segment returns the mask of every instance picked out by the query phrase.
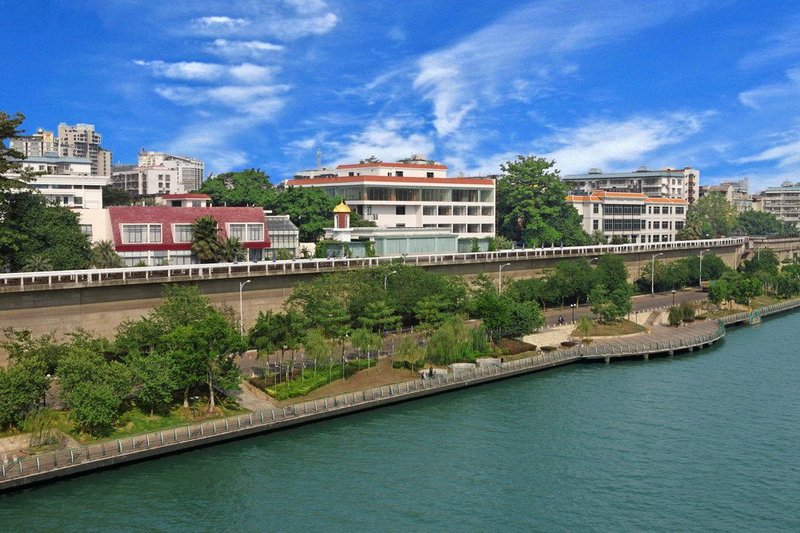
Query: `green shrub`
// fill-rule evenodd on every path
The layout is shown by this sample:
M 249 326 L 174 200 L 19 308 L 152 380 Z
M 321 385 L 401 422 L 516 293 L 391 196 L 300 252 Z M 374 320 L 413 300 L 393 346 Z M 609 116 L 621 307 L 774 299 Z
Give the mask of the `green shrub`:
M 683 319 L 683 312 L 681 308 L 676 306 L 669 309 L 668 318 L 669 325 L 677 327 Z
M 338 364 L 333 366 L 331 370 L 325 369 L 312 370 L 308 369 L 304 372 L 303 377 L 291 380 L 266 389 L 267 394 L 278 400 L 284 400 L 309 394 L 310 392 L 331 382 L 332 381 L 340 378 L 342 374 L 342 365 Z M 359 359 L 354 361 L 349 361 L 346 366 L 345 371 L 347 375 L 351 375 L 356 372 L 370 367 L 376 365 L 376 360 Z
M 551 352 L 556 350 L 558 348 L 554 346 L 542 346 L 541 349 L 544 352 Z
M 680 306 L 680 310 L 682 315 L 681 319 L 694 319 L 695 315 L 695 309 L 693 305 L 689 302 L 683 302 Z

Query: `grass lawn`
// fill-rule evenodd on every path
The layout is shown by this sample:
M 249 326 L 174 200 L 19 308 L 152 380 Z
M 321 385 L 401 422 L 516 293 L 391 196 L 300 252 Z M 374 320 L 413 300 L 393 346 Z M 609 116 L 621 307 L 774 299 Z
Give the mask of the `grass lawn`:
M 591 327 L 585 335 L 579 335 L 574 329 L 571 336 L 578 337 L 591 337 L 614 336 L 625 335 L 639 333 L 646 331 L 646 328 L 631 321 L 625 320 L 619 322 L 607 324 L 597 323 L 593 322 Z

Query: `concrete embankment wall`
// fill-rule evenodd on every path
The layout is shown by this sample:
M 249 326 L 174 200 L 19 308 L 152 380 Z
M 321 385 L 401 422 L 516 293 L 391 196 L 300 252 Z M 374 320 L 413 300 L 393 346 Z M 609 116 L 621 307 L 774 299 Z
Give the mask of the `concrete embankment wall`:
M 108 337 L 113 336 L 118 326 L 125 321 L 139 318 L 161 303 L 163 280 L 148 282 L 137 280 L 128 284 L 42 288 L 20 291 L 0 290 L 0 325 L 17 329 L 28 329 L 35 335 L 53 333 L 59 337 L 80 328 Z M 315 272 L 304 273 L 263 275 L 255 274 L 239 274 L 208 279 L 174 280 L 170 282 L 196 285 L 217 305 L 229 307 L 236 316 L 239 309 L 239 281 L 251 279 L 242 294 L 245 328 L 252 326 L 259 311 L 279 310 L 289 296 L 294 285 L 300 281 L 312 279 L 319 274 Z M 502 258 L 480 261 L 455 261 L 421 265 L 436 272 L 463 276 L 470 281 L 481 273 L 497 280 L 499 267 L 508 260 Z M 508 261 L 512 264 L 502 270 L 504 279 L 538 277 L 567 257 L 545 257 Z M 651 251 L 619 254 L 624 258 L 631 280 L 638 278 L 642 269 L 651 259 Z M 740 245 L 714 247 L 714 251 L 730 266 L 735 265 L 740 252 Z M 659 260 L 672 261 L 699 253 L 696 249 L 682 250 L 666 250 Z

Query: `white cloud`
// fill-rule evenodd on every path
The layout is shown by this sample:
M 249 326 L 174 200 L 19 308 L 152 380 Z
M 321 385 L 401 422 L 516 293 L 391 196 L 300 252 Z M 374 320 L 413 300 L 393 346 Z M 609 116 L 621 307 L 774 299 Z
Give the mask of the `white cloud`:
M 267 54 L 284 51 L 284 46 L 267 42 L 256 40 L 244 41 L 221 39 L 216 39 L 205 48 L 209 53 L 228 58 L 243 58 L 247 57 L 254 58 L 260 58 Z
M 198 17 L 190 21 L 189 28 L 192 32 L 201 35 L 215 37 L 228 37 L 240 39 L 271 37 L 287 40 L 293 40 L 312 35 L 321 35 L 329 32 L 339 23 L 339 17 L 328 8 L 326 2 L 319 0 L 286 0 L 263 2 L 256 2 L 249 0 L 231 0 L 225 4 L 224 10 L 232 14 Z
M 226 69 L 223 65 L 190 61 L 186 62 L 169 63 L 159 60 L 152 61 L 136 60 L 133 62 L 137 65 L 149 68 L 155 76 L 178 80 L 184 80 L 203 81 L 216 80 L 225 74 Z
M 736 163 L 768 162 L 777 162 L 778 168 L 783 168 L 793 166 L 800 164 L 800 140 L 794 140 L 764 150 L 757 154 L 738 159 Z
M 285 103 L 284 93 L 290 89 L 288 85 L 250 85 L 246 86 L 221 86 L 208 88 L 202 87 L 168 86 L 155 88 L 156 93 L 178 105 L 187 106 L 199 106 L 214 105 L 226 107 L 244 115 L 264 120 L 272 118 L 281 109 Z
M 788 59 L 800 57 L 800 17 L 796 16 L 789 18 L 786 22 L 786 29 L 779 30 L 766 37 L 763 41 L 763 46 L 748 53 L 739 62 L 740 67 L 749 69 L 761 67 L 779 62 L 786 62 Z
M 545 141 L 558 147 L 544 154 L 545 158 L 556 160 L 556 166 L 565 174 L 582 173 L 594 167 L 610 170 L 635 168 L 656 156 L 655 152 L 664 147 L 680 143 L 701 130 L 706 115 L 699 116 L 679 113 L 659 118 L 643 117 L 635 117 L 620 121 L 600 120 L 586 123 L 574 129 L 562 131 Z M 665 162 L 665 166 L 676 163 Z
M 235 136 L 250 126 L 246 121 L 230 119 L 221 121 L 201 122 L 192 124 L 183 129 L 174 140 L 167 144 L 166 151 L 175 153 L 203 155 L 207 172 L 218 173 L 240 168 L 248 162 L 247 154 L 243 151 L 232 147 L 235 142 Z
M 348 141 L 341 144 L 327 143 L 335 147 L 340 156 L 336 164 L 355 162 L 373 155 L 384 161 L 393 161 L 408 157 L 414 153 L 424 153 L 430 155 L 435 148 L 435 144 L 428 136 L 416 132 L 420 125 L 418 122 L 406 117 L 396 117 L 374 121 L 361 131 L 350 136 Z
M 770 104 L 777 103 L 784 108 L 787 103 L 795 102 L 800 94 L 800 68 L 794 68 L 786 71 L 787 82 L 766 85 L 750 90 L 739 93 L 739 101 L 746 106 L 755 109 L 761 109 L 765 106 Z
M 213 33 L 222 30 L 231 30 L 238 29 L 250 25 L 250 21 L 243 18 L 233 18 L 226 16 L 207 16 L 194 19 L 191 21 L 191 25 L 198 31 L 202 33 Z
M 272 77 L 276 69 L 271 67 L 266 67 L 249 63 L 245 63 L 234 65 L 227 65 L 211 63 L 193 62 L 185 62 L 169 63 L 159 60 L 152 61 L 134 60 L 135 64 L 150 69 L 155 76 L 180 81 L 199 81 L 203 82 L 222 81 L 236 81 L 247 84 L 263 83 Z
M 533 94 L 556 86 L 574 67 L 565 57 L 572 53 L 622 39 L 649 26 L 662 23 L 670 16 L 691 10 L 691 5 L 680 2 L 642 4 L 638 6 L 619 1 L 581 2 L 579 7 L 573 2 L 550 0 L 514 10 L 492 24 L 448 48 L 425 55 L 418 62 L 419 72 L 412 86 L 433 104 L 434 124 L 439 134 L 445 136 L 455 133 L 471 112 L 493 102 L 503 102 L 510 91 L 514 96 L 514 87 L 508 88 L 508 80 L 524 77 Z

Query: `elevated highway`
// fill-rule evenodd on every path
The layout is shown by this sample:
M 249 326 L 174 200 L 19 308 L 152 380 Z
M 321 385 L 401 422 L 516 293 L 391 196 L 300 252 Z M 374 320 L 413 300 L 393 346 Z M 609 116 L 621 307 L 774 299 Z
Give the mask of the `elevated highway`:
M 241 294 L 245 328 L 252 324 L 259 311 L 275 310 L 281 307 L 296 283 L 328 272 L 385 266 L 398 263 L 414 265 L 444 273 L 472 278 L 482 273 L 497 279 L 500 265 L 510 264 L 502 270 L 504 279 L 538 276 L 561 260 L 580 257 L 593 258 L 606 253 L 615 253 L 623 257 L 631 279 L 635 279 L 654 254 L 662 254 L 658 260 L 672 261 L 707 249 L 718 255 L 730 266 L 735 266 L 744 254 L 752 251 L 751 244 L 745 237 L 723 239 L 661 243 L 525 249 L 490 252 L 348 259 L 322 259 L 263 262 L 83 270 L 31 273 L 0 274 L 0 326 L 32 330 L 35 335 L 51 332 L 59 336 L 79 328 L 107 336 L 113 335 L 117 326 L 126 320 L 139 318 L 160 303 L 164 283 L 195 284 L 216 304 L 230 307 L 238 315 L 240 281 L 252 280 Z

